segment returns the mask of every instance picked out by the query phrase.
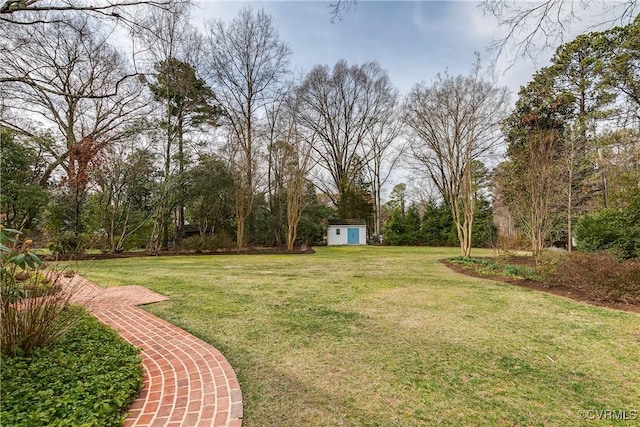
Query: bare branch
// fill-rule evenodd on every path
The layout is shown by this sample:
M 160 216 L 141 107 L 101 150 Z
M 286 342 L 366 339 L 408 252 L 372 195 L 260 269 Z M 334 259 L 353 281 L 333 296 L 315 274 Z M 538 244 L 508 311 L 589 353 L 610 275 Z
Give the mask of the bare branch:
M 58 12 L 76 12 L 88 14 L 100 18 L 120 21 L 130 26 L 136 26 L 136 20 L 131 16 L 127 15 L 127 10 L 139 7 L 169 10 L 179 7 L 179 3 L 173 0 L 123 0 L 95 2 L 80 0 L 6 0 L 0 6 L 0 22 L 21 25 L 49 24 L 62 22 Z
M 342 20 L 342 13 L 349 10 L 357 5 L 357 0 L 338 0 L 329 4 L 330 14 L 331 18 L 330 19 L 331 23 L 335 23 L 337 21 Z
M 535 59 L 543 51 L 549 48 L 554 48 L 564 42 L 570 30 L 588 13 L 594 10 L 599 11 L 601 19 L 591 30 L 600 29 L 607 26 L 627 24 L 633 20 L 638 12 L 639 5 L 637 0 L 626 0 L 619 2 L 614 2 L 586 0 L 547 0 L 540 2 L 524 2 L 505 0 L 484 0 L 479 6 L 486 14 L 491 15 L 498 19 L 499 26 L 505 28 L 507 32 L 505 36 L 492 42 L 490 47 L 497 53 L 494 62 L 508 52 L 513 59 L 511 65 L 521 58 L 525 57 Z

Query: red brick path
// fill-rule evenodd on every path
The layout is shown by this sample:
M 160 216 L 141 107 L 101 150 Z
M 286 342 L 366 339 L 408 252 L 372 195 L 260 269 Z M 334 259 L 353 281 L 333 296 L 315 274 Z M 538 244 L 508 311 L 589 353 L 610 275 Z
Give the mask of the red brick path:
M 139 397 L 130 408 L 125 426 L 181 427 L 192 426 L 221 426 L 238 427 L 242 425 L 243 408 L 241 390 L 234 371 L 226 359 L 216 348 L 173 325 L 141 309 L 137 305 L 167 300 L 168 298 L 140 286 L 129 286 L 101 289 L 78 275 L 71 279 L 61 278 L 66 286 L 77 287 L 75 301 L 86 305 L 93 314 L 104 323 L 118 330 L 124 339 L 141 349 L 144 371 L 144 387 Z

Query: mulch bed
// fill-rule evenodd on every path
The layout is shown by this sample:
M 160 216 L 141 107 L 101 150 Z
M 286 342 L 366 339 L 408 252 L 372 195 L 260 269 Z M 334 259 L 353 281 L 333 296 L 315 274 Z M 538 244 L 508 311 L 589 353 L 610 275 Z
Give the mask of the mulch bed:
M 470 276 L 480 278 L 503 282 L 539 291 L 546 292 L 597 306 L 606 307 L 631 312 L 640 313 L 640 306 L 631 304 L 603 301 L 597 299 L 587 293 L 582 289 L 559 285 L 551 285 L 543 282 L 497 275 L 487 275 L 479 273 L 471 266 L 467 266 L 447 260 L 441 260 L 441 262 L 453 271 Z M 531 262 L 527 261 L 525 257 L 515 257 L 508 260 L 509 264 L 527 265 L 531 266 Z

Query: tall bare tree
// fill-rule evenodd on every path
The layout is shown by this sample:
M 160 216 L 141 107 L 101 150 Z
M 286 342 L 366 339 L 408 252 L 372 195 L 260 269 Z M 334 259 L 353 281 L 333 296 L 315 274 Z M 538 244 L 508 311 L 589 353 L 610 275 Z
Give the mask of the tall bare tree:
M 500 88 L 480 74 L 480 66 L 477 62 L 470 74 L 454 76 L 439 74 L 431 84 L 417 84 L 411 91 L 405 103 L 405 121 L 412 133 L 413 141 L 410 150 L 410 155 L 420 169 L 431 179 L 450 208 L 456 227 L 462 255 L 469 256 L 471 250 L 476 187 L 473 177 L 473 164 L 491 152 L 501 138 L 499 131 L 501 121 L 506 116 L 507 102 L 507 88 Z
M 62 168 L 72 202 L 74 219 L 73 229 L 77 232 L 81 231 L 80 214 L 89 179 L 89 169 L 106 146 L 126 136 L 144 111 L 145 105 L 141 100 L 141 86 L 121 54 L 107 42 L 108 34 L 103 33 L 88 16 L 68 16 L 64 21 L 30 26 L 4 25 L 0 28 L 0 76 L 20 76 L 20 80 L 3 83 L 2 88 L 8 106 L 14 113 L 0 117 L 0 124 L 27 134 L 32 132 L 23 119 L 30 117 L 43 121 L 58 143 L 46 145 L 52 160 L 41 181 L 45 183 L 56 169 Z
M 388 121 L 397 99 L 397 91 L 392 85 L 387 73 L 375 62 L 349 66 L 346 61 L 342 60 L 336 63 L 332 69 L 327 66 L 317 66 L 312 69 L 297 91 L 300 105 L 299 125 L 315 136 L 314 155 L 321 168 L 329 174 L 329 179 L 318 179 L 318 184 L 331 199 L 341 214 L 349 210 L 344 204 L 345 195 L 351 193 L 355 184 L 361 179 L 371 147 L 366 144 L 378 132 L 388 131 L 387 127 L 383 130 L 381 125 Z
M 382 188 L 388 180 L 398 161 L 406 151 L 406 144 L 398 142 L 403 129 L 397 94 L 382 108 L 380 114 L 374 121 L 368 132 L 364 150 L 368 153 L 365 174 L 371 183 L 374 205 L 374 235 L 381 236 L 382 198 Z
M 287 247 L 289 251 L 293 250 L 297 237 L 297 228 L 304 209 L 307 205 L 304 199 L 305 191 L 310 183 L 309 174 L 314 165 L 312 154 L 315 135 L 311 133 L 305 133 L 298 123 L 299 119 L 299 98 L 292 94 L 286 100 L 282 123 L 282 138 L 280 142 L 285 159 L 283 167 L 283 181 L 285 186 L 287 214 Z
M 269 209 L 273 218 L 273 238 L 276 245 L 282 244 L 286 222 L 285 169 L 289 154 L 288 145 L 291 114 L 287 106 L 287 102 L 291 95 L 293 84 L 283 87 L 281 94 L 266 108 L 264 136 L 267 144 L 267 189 Z
M 245 224 L 251 212 L 257 181 L 259 140 L 256 136 L 256 129 L 265 112 L 265 108 L 274 101 L 287 71 L 290 50 L 288 46 L 280 40 L 271 18 L 263 10 L 256 12 L 249 8 L 245 8 L 229 23 L 218 21 L 211 22 L 208 29 L 206 62 L 208 67 L 207 82 L 211 85 L 216 100 L 225 111 L 225 117 L 230 135 L 228 141 L 234 145 L 228 152 L 235 153 L 231 163 L 235 166 L 236 198 L 237 242 L 238 249 L 244 245 Z

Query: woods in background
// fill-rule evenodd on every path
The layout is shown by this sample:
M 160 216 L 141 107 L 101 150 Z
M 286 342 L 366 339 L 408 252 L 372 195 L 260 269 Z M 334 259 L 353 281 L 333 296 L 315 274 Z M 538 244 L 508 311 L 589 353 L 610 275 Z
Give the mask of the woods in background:
M 79 253 L 94 247 L 113 253 L 142 247 L 153 253 L 169 249 L 213 249 L 232 246 L 318 244 L 322 239 L 328 218 L 366 219 L 373 242 L 391 244 L 459 245 L 463 255 L 469 255 L 472 246 L 495 246 L 499 235 L 527 240 L 534 253 L 551 244 L 588 250 L 611 249 L 626 257 L 637 256 L 640 247 L 637 223 L 640 176 L 640 17 L 628 25 L 585 34 L 559 47 L 550 65 L 538 71 L 521 91 L 511 112 L 507 92 L 476 62 L 467 75 L 440 74 L 402 96 L 378 62 L 317 65 L 307 75 L 295 76 L 288 65 L 292 51 L 279 36 L 270 16 L 246 7 L 231 22 L 211 21 L 203 33 L 189 24 L 189 3 L 136 4 L 137 14 L 105 15 L 99 10 L 34 11 L 6 1 L 2 14 L 0 53 L 0 135 L 2 142 L 2 191 L 0 198 L 3 225 L 41 235 L 55 253 Z M 113 25 L 126 18 L 133 46 L 127 54 L 112 44 Z M 400 164 L 425 185 L 389 187 Z M 506 151 L 504 162 L 495 162 L 500 151 Z

